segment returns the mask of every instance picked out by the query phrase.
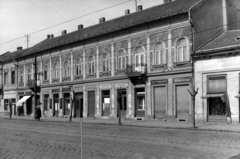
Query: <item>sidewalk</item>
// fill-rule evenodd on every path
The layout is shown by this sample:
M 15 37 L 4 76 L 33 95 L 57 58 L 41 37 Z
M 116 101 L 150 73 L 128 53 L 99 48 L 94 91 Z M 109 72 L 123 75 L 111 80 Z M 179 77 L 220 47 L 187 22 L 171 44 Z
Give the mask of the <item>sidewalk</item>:
M 163 121 L 153 120 L 149 121 L 135 120 L 126 120 L 122 119 L 121 121 L 122 125 L 129 126 L 133 126 L 152 127 L 166 128 L 181 129 L 193 129 L 192 127 L 192 123 L 190 122 L 169 121 L 165 122 Z M 217 131 L 234 132 L 239 132 L 240 134 L 240 124 L 236 124 L 218 123 L 196 123 L 197 130 Z M 83 118 L 83 122 L 86 123 L 105 124 L 119 125 L 118 124 L 118 119 L 99 119 L 87 118 Z M 41 120 L 43 122 L 69 122 L 69 118 L 46 117 L 42 117 Z M 12 120 L 34 120 L 33 116 L 12 116 Z M 0 119 L 9 119 L 9 116 L 4 115 L 0 115 Z M 80 118 L 74 118 L 73 117 L 72 122 L 80 122 Z

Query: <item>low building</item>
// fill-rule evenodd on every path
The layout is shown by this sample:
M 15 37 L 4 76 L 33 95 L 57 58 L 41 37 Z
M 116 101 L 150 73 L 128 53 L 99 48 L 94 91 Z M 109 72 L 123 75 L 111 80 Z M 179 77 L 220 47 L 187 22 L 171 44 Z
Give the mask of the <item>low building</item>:
M 211 121 L 218 122 L 239 123 L 239 109 L 240 79 L 240 30 L 235 30 L 233 31 L 227 31 L 223 33 L 215 39 L 202 48 L 203 49 L 198 50 L 194 56 L 195 62 L 195 87 L 200 89 L 196 97 L 196 115 L 198 120 L 206 122 L 206 121 L 211 122 Z

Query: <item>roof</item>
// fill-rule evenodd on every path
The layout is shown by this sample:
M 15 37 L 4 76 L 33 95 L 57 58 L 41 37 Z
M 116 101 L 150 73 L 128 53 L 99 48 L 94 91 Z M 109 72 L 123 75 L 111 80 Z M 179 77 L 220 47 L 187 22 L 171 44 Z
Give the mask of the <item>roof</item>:
M 20 55 L 30 49 L 21 49 L 23 50 L 19 50 L 12 52 L 7 52 L 1 55 L 0 56 L 0 62 L 5 62 L 11 60 L 12 60 L 18 56 L 20 56 Z
M 164 18 L 175 15 L 187 12 L 192 6 L 202 0 L 177 0 L 172 2 L 171 2 L 152 7 L 144 10 L 133 13 L 114 19 L 95 25 L 88 27 L 84 29 L 75 31 L 68 34 L 57 37 L 51 39 L 47 39 L 34 46 L 33 48 L 23 54 L 22 56 L 25 56 L 31 54 L 35 52 L 38 52 L 57 47 L 59 46 L 68 44 L 82 40 L 94 37 L 112 32 L 124 29 L 138 25 Z
M 240 37 L 240 32 L 240 30 L 231 30 L 233 31 L 228 31 L 224 32 L 218 36 L 218 37 L 214 39 L 206 45 L 200 49 L 196 51 L 198 53 L 209 52 L 209 51 L 225 49 L 229 48 L 236 47 L 236 45 L 238 45 L 240 46 L 240 38 L 239 39 L 239 40 L 234 40 L 237 38 L 235 37 Z

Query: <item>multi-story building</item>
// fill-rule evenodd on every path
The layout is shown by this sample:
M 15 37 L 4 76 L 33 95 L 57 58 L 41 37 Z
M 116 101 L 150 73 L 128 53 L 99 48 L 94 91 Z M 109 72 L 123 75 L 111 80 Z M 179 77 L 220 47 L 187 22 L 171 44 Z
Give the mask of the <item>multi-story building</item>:
M 133 119 L 173 119 L 190 120 L 192 101 L 188 91 L 192 86 L 192 64 L 191 55 L 194 48 L 200 47 L 207 41 L 219 35 L 219 30 L 210 31 L 199 34 L 196 34 L 192 31 L 198 31 L 202 29 L 208 29 L 209 25 L 215 26 L 223 22 L 226 9 L 225 4 L 225 0 L 208 0 L 204 1 L 198 0 L 178 0 L 174 1 L 166 1 L 162 4 L 142 11 L 142 6 L 138 6 L 138 12 L 132 13 L 127 9 L 124 16 L 107 21 L 100 17 L 99 24 L 85 28 L 81 25 L 78 26 L 78 30 L 70 33 L 63 29 L 61 36 L 55 37 L 52 35 L 47 35 L 47 39 L 18 55 L 16 59 L 17 65 L 17 77 L 16 101 L 22 100 L 17 104 L 25 103 L 23 107 L 25 114 L 33 114 L 33 100 L 32 91 L 28 88 L 30 80 L 34 77 L 34 57 L 37 56 L 37 65 L 38 79 L 41 89 L 37 96 L 38 103 L 42 103 L 42 111 L 45 116 L 60 116 L 69 115 L 71 104 L 71 90 L 74 89 L 75 101 L 73 112 L 74 116 L 78 117 L 80 113 L 80 107 L 83 107 L 83 117 L 112 118 L 118 117 L 118 101 L 120 101 L 120 105 L 121 116 Z M 204 23 L 210 20 L 201 14 L 209 14 L 206 10 L 214 12 L 210 18 L 217 18 L 208 25 Z M 3 68 L 8 66 L 4 64 Z

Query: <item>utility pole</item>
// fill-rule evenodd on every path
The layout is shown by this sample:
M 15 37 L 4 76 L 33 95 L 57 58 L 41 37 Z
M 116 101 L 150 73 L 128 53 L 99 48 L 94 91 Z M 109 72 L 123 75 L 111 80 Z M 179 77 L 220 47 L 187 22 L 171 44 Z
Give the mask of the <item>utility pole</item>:
M 27 43 L 27 49 L 29 47 L 29 43 L 30 35 L 26 34 L 28 35 L 25 35 Z
M 34 83 L 33 81 L 34 85 L 34 118 L 35 116 L 36 111 L 35 113 L 37 102 L 37 54 L 35 51 L 34 56 L 35 56 L 34 59 L 34 71 L 35 69 L 34 74 Z

